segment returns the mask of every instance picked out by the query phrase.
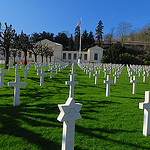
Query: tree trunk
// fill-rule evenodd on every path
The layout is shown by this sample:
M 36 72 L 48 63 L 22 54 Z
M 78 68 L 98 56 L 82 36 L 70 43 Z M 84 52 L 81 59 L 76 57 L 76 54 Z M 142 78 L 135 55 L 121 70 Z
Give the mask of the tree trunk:
M 49 56 L 50 60 L 50 64 L 51 62 L 51 55 Z
M 48 63 L 47 60 L 48 55 L 47 57 L 46 55 L 46 63 Z
M 5 50 L 5 69 L 9 69 L 8 68 L 7 64 L 9 64 L 9 47 L 6 47 Z
M 38 55 L 34 54 L 35 58 L 35 62 L 37 63 L 37 56 Z
M 17 56 L 14 56 L 14 67 L 15 65 L 15 57 Z
M 25 60 L 24 63 L 25 67 L 27 64 L 27 51 L 24 51 Z
M 42 59 L 42 64 L 43 62 L 43 55 L 41 55 Z

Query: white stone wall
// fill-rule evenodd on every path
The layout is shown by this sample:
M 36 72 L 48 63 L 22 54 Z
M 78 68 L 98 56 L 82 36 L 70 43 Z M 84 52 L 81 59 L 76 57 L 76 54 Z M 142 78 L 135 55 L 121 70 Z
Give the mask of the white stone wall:
M 76 62 L 77 63 L 78 62 L 79 52 L 77 51 L 62 51 L 62 60 L 65 62 Z M 82 56 L 81 58 L 81 62 L 88 62 L 88 52 L 81 52 Z M 63 54 L 65 53 L 66 55 L 66 59 L 63 58 Z M 84 56 L 87 55 L 87 59 L 85 61 Z M 74 54 L 76 54 L 76 59 L 74 58 Z M 67 58 L 70 56 L 68 55 L 71 55 L 71 59 Z

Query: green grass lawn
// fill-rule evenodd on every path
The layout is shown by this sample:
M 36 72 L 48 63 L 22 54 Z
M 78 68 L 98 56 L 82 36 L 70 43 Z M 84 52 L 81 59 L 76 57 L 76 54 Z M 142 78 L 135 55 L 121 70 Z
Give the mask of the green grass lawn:
M 144 101 L 145 91 L 150 91 L 150 77 L 146 79 L 145 83 L 142 82 L 142 77 L 137 77 L 138 83 L 136 92 L 138 93 L 134 95 L 132 93 L 132 84 L 129 83 L 129 79 L 126 67 L 123 69 L 122 73 L 118 79 L 116 84 L 111 84 L 110 98 L 105 96 L 106 85 L 102 82 L 105 80 L 102 70 L 98 81 L 98 85 L 94 85 L 94 77 L 90 78 L 78 66 L 74 66 L 76 75 L 74 80 L 80 82 L 75 87 L 74 97 L 75 101 L 83 104 L 80 112 L 83 119 L 76 121 L 75 142 L 75 150 L 125 150 L 150 149 L 150 137 L 145 137 L 142 135 L 143 123 L 143 110 L 139 110 L 139 103 Z M 9 73 L 5 68 L 5 73 L 8 73 L 8 77 L 4 77 L 4 88 L 0 88 L 0 150 L 60 150 L 61 148 L 63 123 L 57 121 L 57 118 L 60 112 L 57 105 L 66 103 L 69 93 L 69 86 L 65 85 L 65 81 L 69 81 L 69 72 L 72 66 L 69 66 L 57 74 L 54 73 L 53 78 L 50 80 L 50 72 L 45 72 L 49 75 L 44 78 L 44 86 L 40 88 L 40 77 L 36 75 L 36 69 L 32 66 L 26 80 L 24 77 L 24 72 L 19 69 L 18 74 L 21 74 L 21 82 L 26 82 L 28 86 L 20 88 L 20 106 L 13 107 L 13 103 L 14 87 L 8 87 L 6 83 L 15 81 L 15 77 L 14 75 L 15 71 L 13 67 Z M 111 74 L 111 78 L 113 81 L 113 77 Z

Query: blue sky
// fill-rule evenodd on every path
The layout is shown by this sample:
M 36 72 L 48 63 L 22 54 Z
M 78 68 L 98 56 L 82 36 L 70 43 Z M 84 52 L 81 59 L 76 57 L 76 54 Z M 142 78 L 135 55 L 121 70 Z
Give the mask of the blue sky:
M 91 31 L 95 34 L 95 29 L 98 24 L 99 20 L 102 20 L 104 27 L 104 31 L 103 29 L 104 34 L 110 33 L 109 32 L 112 27 L 117 28 L 118 24 L 123 21 L 127 22 L 132 24 L 133 29 L 139 29 L 150 23 L 150 0 L 0 0 L 0 22 L 2 23 L 2 27 L 4 27 L 4 23 L 12 24 L 17 33 L 20 33 L 22 29 L 26 34 L 30 34 L 34 32 L 41 32 L 45 31 L 47 32 L 54 33 L 56 36 L 58 32 L 67 31 L 71 34 L 73 34 L 77 23 L 79 22 L 81 17 L 83 18 L 82 27 L 82 31 L 86 29 L 89 33 Z

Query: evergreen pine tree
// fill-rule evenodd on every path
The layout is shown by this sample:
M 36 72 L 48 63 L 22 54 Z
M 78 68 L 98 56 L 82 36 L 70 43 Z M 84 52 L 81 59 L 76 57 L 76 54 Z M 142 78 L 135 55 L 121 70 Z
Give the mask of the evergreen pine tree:
M 75 36 L 74 39 L 75 37 L 74 47 L 77 52 L 79 49 L 80 35 L 80 29 L 78 25 L 75 29 L 75 34 L 74 32 Z
M 100 20 L 96 29 L 95 28 L 96 32 L 96 37 L 98 41 L 98 45 L 101 46 L 101 42 L 102 38 L 103 30 L 104 27 L 102 21 Z
M 93 32 L 91 30 L 88 36 L 88 48 L 95 46 L 95 42 Z
M 71 33 L 71 36 L 68 41 L 69 47 L 69 51 L 73 51 L 74 50 L 74 46 L 73 35 Z
M 82 50 L 86 51 L 88 48 L 88 42 L 89 42 L 87 30 L 84 30 L 83 34 L 82 35 L 82 43 L 81 41 L 82 45 L 80 46 L 82 46 Z

